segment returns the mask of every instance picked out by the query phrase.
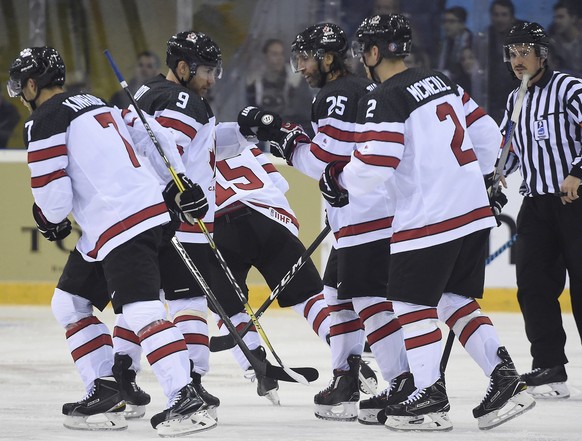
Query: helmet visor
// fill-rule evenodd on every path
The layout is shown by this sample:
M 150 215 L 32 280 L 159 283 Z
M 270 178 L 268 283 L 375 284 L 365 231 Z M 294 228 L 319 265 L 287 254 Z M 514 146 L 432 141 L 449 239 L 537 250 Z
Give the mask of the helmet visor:
M 315 56 L 315 52 L 311 50 L 298 50 L 292 52 L 290 59 L 291 68 L 294 73 L 298 73 L 305 69 L 305 65 L 307 61 Z
M 519 57 L 524 58 L 528 57 L 531 52 L 534 51 L 535 55 L 542 58 L 547 58 L 548 54 L 548 47 L 533 43 L 520 43 L 518 44 L 514 44 L 504 45 L 503 48 L 504 62 L 510 62 L 515 59 Z
M 206 80 L 213 78 L 214 80 L 221 79 L 222 77 L 223 70 L 221 61 L 218 61 L 217 65 L 213 66 L 205 65 L 198 65 L 196 69 L 196 76 L 200 77 Z
M 8 95 L 12 98 L 19 97 L 22 93 L 22 85 L 21 80 L 17 80 L 10 78 L 9 79 L 7 83 L 7 89 Z
M 363 55 L 366 50 L 366 43 L 362 42 L 356 40 L 351 42 L 351 53 L 353 58 L 362 58 Z

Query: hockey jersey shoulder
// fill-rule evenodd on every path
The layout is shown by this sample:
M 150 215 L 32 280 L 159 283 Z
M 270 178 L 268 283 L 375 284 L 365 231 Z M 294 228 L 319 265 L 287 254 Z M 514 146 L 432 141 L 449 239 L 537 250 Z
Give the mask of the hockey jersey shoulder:
M 437 71 L 427 69 L 411 68 L 392 77 L 381 84 L 360 101 L 359 105 L 358 122 L 362 123 L 366 121 L 380 122 L 384 121 L 405 122 L 412 112 L 426 103 L 446 95 L 459 94 L 457 85 L 445 75 Z
M 332 116 L 337 119 L 347 122 L 354 122 L 356 117 L 358 101 L 361 97 L 365 95 L 376 86 L 368 80 L 351 75 L 347 75 L 327 83 L 319 92 L 312 106 L 312 121 L 316 123 L 318 121 Z
M 144 84 L 135 94 L 135 98 L 142 109 L 147 113 L 151 115 L 166 109 L 175 111 L 186 115 L 194 119 L 201 124 L 206 124 L 213 116 L 212 112 L 206 101 L 201 97 L 191 90 L 178 84 L 168 80 L 162 75 L 158 75 Z
M 66 132 L 72 121 L 87 112 L 107 105 L 104 99 L 88 94 L 70 92 L 57 94 L 45 102 L 34 111 L 25 123 L 25 143 L 27 147 L 30 142 L 48 138 L 54 135 Z

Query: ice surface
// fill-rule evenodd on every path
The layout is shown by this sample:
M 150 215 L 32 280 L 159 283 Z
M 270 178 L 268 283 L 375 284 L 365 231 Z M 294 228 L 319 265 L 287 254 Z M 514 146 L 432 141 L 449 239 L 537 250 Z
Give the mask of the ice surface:
M 280 440 L 309 441 L 313 440 L 348 441 L 360 440 L 486 441 L 502 440 L 513 441 L 582 440 L 582 349 L 572 315 L 563 315 L 568 335 L 567 352 L 570 362 L 567 366 L 571 398 L 559 401 L 539 401 L 534 409 L 524 415 L 490 431 L 480 432 L 471 411 L 484 396 L 489 381 L 456 341 L 447 370 L 447 386 L 452 409 L 449 414 L 454 426 L 453 432 L 443 433 L 394 433 L 381 426 L 366 426 L 356 423 L 342 423 L 317 420 L 313 414 L 313 395 L 326 386 L 330 376 L 330 361 L 329 350 L 308 327 L 305 320 L 290 310 L 275 310 L 266 313 L 261 322 L 282 360 L 290 366 L 312 366 L 319 369 L 321 378 L 309 387 L 281 382 L 280 392 L 282 407 L 274 407 L 267 400 L 256 395 L 255 385 L 242 377 L 242 373 L 228 352 L 211 354 L 211 372 L 202 380 L 205 387 L 221 399 L 218 428 L 192 435 L 183 439 L 253 441 Z M 62 426 L 61 406 L 65 402 L 79 400 L 85 393 L 67 348 L 63 331 L 53 318 L 49 307 L 4 307 L 0 308 L 0 440 L 137 440 L 160 439 L 149 423 L 149 418 L 164 407 L 165 399 L 147 363 L 143 360 L 144 371 L 138 375 L 138 384 L 153 396 L 144 420 L 130 421 L 128 430 L 120 432 L 82 432 L 68 430 Z M 530 369 L 529 347 L 524 333 L 522 315 L 510 313 L 493 313 L 492 317 L 502 342 L 508 348 L 520 373 Z M 108 310 L 97 315 L 112 328 L 113 314 Z M 213 325 L 210 332 L 217 333 Z

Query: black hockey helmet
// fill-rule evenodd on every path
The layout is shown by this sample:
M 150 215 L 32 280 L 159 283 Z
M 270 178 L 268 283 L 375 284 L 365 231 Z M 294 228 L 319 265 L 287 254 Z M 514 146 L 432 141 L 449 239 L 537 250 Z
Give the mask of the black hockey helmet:
M 412 43 L 412 31 L 409 21 L 404 15 L 398 14 L 388 14 L 384 15 L 376 15 L 365 19 L 357 30 L 356 35 L 357 40 L 352 43 L 352 56 L 360 58 L 364 52 L 374 45 L 378 46 L 380 53 L 383 57 L 404 57 L 410 54 Z
M 543 27 L 537 23 L 533 22 L 523 22 L 513 26 L 504 38 L 504 61 L 509 62 L 510 60 L 510 50 L 512 46 L 525 44 L 535 49 L 536 56 L 547 59 L 550 40 Z
M 333 23 L 326 22 L 310 26 L 297 35 L 291 45 L 291 65 L 294 72 L 298 72 L 298 56 L 312 56 L 321 61 L 326 53 L 330 52 L 338 54 L 341 58 L 345 57 L 348 47 L 348 40 L 344 31 L 341 27 Z
M 63 86 L 65 81 L 65 75 L 66 71 L 64 63 L 56 48 L 46 47 L 34 47 L 23 49 L 18 56 L 12 63 L 9 69 L 9 79 L 7 85 L 8 93 L 10 97 L 16 97 L 21 95 L 23 86 L 30 79 L 34 79 L 37 83 L 39 91 L 43 88 L 54 86 Z
M 215 68 L 215 78 L 221 78 L 222 72 L 222 56 L 219 46 L 207 35 L 201 32 L 189 31 L 184 31 L 173 36 L 167 41 L 166 64 L 173 72 L 180 61 L 184 61 L 190 66 L 190 77 L 187 84 L 195 74 L 198 66 L 209 66 Z

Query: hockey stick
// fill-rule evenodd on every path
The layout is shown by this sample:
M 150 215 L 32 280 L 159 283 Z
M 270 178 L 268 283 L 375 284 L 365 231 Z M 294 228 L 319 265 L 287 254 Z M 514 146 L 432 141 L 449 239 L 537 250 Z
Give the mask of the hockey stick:
M 227 275 L 239 297 L 265 343 L 269 348 L 271 352 L 286 374 L 295 381 L 307 385 L 319 376 L 317 372 L 314 368 L 304 368 L 300 371 L 305 371 L 313 379 L 309 380 L 306 376 L 297 371 L 291 369 L 284 366 L 281 360 L 275 352 L 267 337 L 255 316 L 230 270 L 216 246 L 205 225 L 200 219 L 196 219 L 197 223 L 207 239 L 209 244 L 221 266 Z M 121 73 L 117 67 L 109 51 L 105 49 L 104 53 L 108 60 L 122 88 L 124 89 L 136 111 L 149 136 L 163 160 L 179 190 L 184 191 L 185 189 L 165 154 L 155 135 L 146 120 L 141 109 L 138 105 L 130 91 Z M 185 256 L 189 257 L 187 253 L 179 241 L 172 239 L 172 243 L 186 264 Z M 193 268 L 188 266 L 191 272 L 204 291 L 205 287 L 201 285 L 203 278 L 196 277 L 201 273 L 192 270 L 196 268 L 190 258 Z M 207 289 L 204 293 L 219 307 L 219 303 L 204 281 Z M 221 317 L 227 326 L 231 326 L 235 333 L 236 330 L 230 321 L 228 316 L 225 315 Z M 248 351 L 248 348 L 241 338 L 238 343 L 242 350 L 244 345 Z M 220 307 L 220 309 L 224 314 L 224 310 Z M 248 354 L 252 356 L 249 349 Z
M 331 229 L 329 225 L 326 225 L 313 242 L 299 258 L 297 262 L 293 266 L 283 277 L 277 286 L 273 290 L 270 295 L 255 313 L 257 319 L 261 317 L 266 310 L 288 285 L 293 278 L 303 266 L 308 259 L 329 233 Z M 235 337 L 231 334 L 215 336 L 210 338 L 209 347 L 211 352 L 217 352 L 229 349 L 235 346 Z M 237 333 L 242 337 L 246 334 L 253 325 L 252 321 L 247 323 L 243 329 Z
M 454 331 L 450 328 L 441 359 L 440 367 L 441 377 L 444 381 L 444 375 L 445 371 L 452 348 L 454 341 L 455 336 Z M 514 234 L 510 239 L 494 252 L 488 256 L 485 262 L 486 266 L 494 260 L 507 249 L 511 247 L 515 242 L 517 238 L 517 234 Z
M 503 175 L 503 171 L 508 158 L 514 132 L 518 121 L 530 76 L 529 74 L 524 74 L 519 88 L 518 93 L 510 119 L 507 125 L 507 129 L 504 141 L 504 144 L 500 152 L 494 172 L 493 178 L 493 182 L 491 187 L 489 196 L 495 195 L 499 191 L 500 180 Z

